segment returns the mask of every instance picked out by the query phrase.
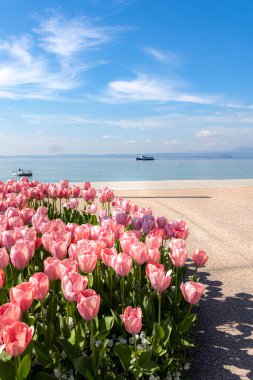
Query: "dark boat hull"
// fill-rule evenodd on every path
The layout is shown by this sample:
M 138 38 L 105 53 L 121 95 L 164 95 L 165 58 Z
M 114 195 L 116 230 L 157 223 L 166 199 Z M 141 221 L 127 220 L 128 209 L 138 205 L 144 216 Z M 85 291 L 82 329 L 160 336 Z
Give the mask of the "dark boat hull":
M 152 157 L 140 158 L 142 157 L 136 157 L 136 160 L 145 161 L 150 161 L 155 159 Z

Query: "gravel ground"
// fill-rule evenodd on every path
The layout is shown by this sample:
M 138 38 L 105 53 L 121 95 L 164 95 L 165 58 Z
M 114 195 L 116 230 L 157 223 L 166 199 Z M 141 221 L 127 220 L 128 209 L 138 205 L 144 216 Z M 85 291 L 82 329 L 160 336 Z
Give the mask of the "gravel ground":
M 152 207 L 155 215 L 166 215 L 168 219 L 181 218 L 186 221 L 190 229 L 190 235 L 187 241 L 189 253 L 196 248 L 202 248 L 208 253 L 210 257 L 206 268 L 201 272 L 202 282 L 207 284 L 206 296 L 197 311 L 199 315 L 197 330 L 197 348 L 193 353 L 193 365 L 187 376 L 188 380 L 222 380 L 253 379 L 253 298 L 252 294 L 253 286 L 253 187 L 231 188 L 230 187 L 218 188 L 206 188 L 158 190 L 121 190 L 117 194 L 131 200 L 141 206 Z

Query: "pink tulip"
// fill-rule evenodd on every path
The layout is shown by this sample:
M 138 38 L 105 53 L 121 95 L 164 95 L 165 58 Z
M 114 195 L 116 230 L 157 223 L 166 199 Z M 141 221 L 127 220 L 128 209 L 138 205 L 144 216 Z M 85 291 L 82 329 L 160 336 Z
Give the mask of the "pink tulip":
M 200 283 L 189 281 L 191 282 L 182 283 L 180 287 L 184 298 L 188 303 L 193 304 L 197 304 L 199 301 L 204 291 L 205 287 L 206 286 Z
M 76 241 L 82 240 L 85 239 L 90 239 L 91 231 L 91 225 L 87 224 L 82 224 L 84 225 L 77 226 L 75 229 L 75 237 Z
M 2 243 L 3 247 L 5 247 L 8 252 L 10 251 L 11 247 L 15 245 L 16 239 L 17 241 L 16 232 L 13 230 L 9 230 L 7 231 L 3 231 L 2 236 Z
M 63 191 L 63 189 L 68 189 L 69 187 L 69 181 L 65 179 L 64 179 L 60 181 L 60 187 Z
M 145 241 L 148 248 L 157 248 L 159 249 L 161 247 L 162 243 L 162 237 L 158 235 L 152 235 L 151 233 L 146 236 L 146 240 Z
M 167 272 L 166 274 L 161 270 L 159 271 L 154 271 L 150 273 L 149 278 L 152 286 L 154 290 L 155 290 L 158 292 L 163 293 L 169 286 L 171 282 L 171 276 L 170 278 L 171 272 L 172 271 Z
M 185 249 L 176 249 L 171 253 L 169 253 L 170 259 L 171 257 L 172 262 L 175 267 L 182 267 L 184 266 L 186 261 L 188 257 L 188 255 Z
M 152 263 L 155 262 L 159 262 L 160 260 L 161 254 L 159 249 L 157 248 L 150 248 L 149 250 L 148 248 L 148 253 L 149 257 L 147 261 L 148 262 Z
M 88 190 L 91 186 L 91 183 L 87 181 L 83 183 L 83 188 L 84 190 Z
M 104 264 L 108 267 L 112 266 L 111 265 L 112 259 L 114 255 L 117 255 L 117 252 L 115 248 L 114 247 L 110 249 L 108 248 L 106 248 L 101 250 L 100 256 Z
M 88 289 L 81 292 L 78 297 L 77 304 L 77 308 L 79 313 L 83 319 L 89 321 L 94 319 L 97 315 L 99 310 L 100 304 L 100 295 L 97 295 L 95 291 L 92 289 Z
M 44 260 L 44 271 L 48 276 L 51 281 L 60 279 L 60 267 L 59 269 L 60 260 L 57 258 L 52 257 L 48 257 L 48 258 Z
M 131 334 L 139 334 L 142 328 L 142 309 L 139 307 L 133 308 L 129 306 L 125 308 L 124 313 L 120 315 L 121 318 L 124 324 L 126 331 Z
M 17 321 L 12 324 L 8 326 L 1 331 L 1 339 L 4 346 L 4 349 L 10 356 L 15 357 L 21 355 L 25 350 L 29 343 L 32 338 L 34 331 L 34 327 L 30 327 L 26 324 L 19 321 Z
M 0 330 L 11 324 L 16 321 L 19 321 L 21 318 L 21 310 L 19 306 L 14 303 L 10 302 L 9 302 L 0 306 Z
M 173 251 L 175 249 L 185 249 L 186 247 L 186 243 L 184 239 L 172 239 L 169 244 L 170 249 Z
M 10 258 L 13 265 L 16 269 L 21 270 L 22 270 L 28 265 L 30 258 L 31 251 L 29 246 L 27 243 L 26 239 L 19 239 L 11 249 L 10 254 Z M 32 241 L 33 245 L 33 246 L 35 250 L 35 245 Z
M 64 296 L 68 302 L 73 302 L 77 301 L 78 296 L 81 292 L 85 290 L 87 286 L 88 280 L 86 276 L 81 276 L 79 273 L 71 272 L 62 277 L 61 285 L 62 287 L 62 291 Z
M 38 273 L 35 273 L 30 277 L 29 282 L 32 284 L 33 288 L 34 295 L 34 299 L 37 300 L 41 301 L 42 300 L 46 297 L 49 292 L 50 282 L 48 277 L 46 273 L 40 272 L 36 272 Z
M 97 259 L 98 259 L 97 255 L 95 254 L 91 251 L 87 251 L 86 253 L 82 253 L 79 255 L 78 256 L 78 263 L 80 268 L 83 273 L 92 273 L 95 268 L 97 263 Z
M 117 255 L 113 255 L 111 262 L 111 265 L 114 270 L 119 276 L 123 277 L 127 276 L 130 271 L 131 271 L 133 264 L 132 258 L 128 255 L 124 253 L 120 253 Z
M 72 260 L 72 259 L 67 258 L 59 262 L 60 279 L 64 278 L 62 277 L 66 275 L 67 275 L 71 273 L 77 273 L 78 271 L 78 263 L 76 260 Z
M 196 249 L 193 254 L 192 257 L 193 260 L 196 267 L 201 267 L 205 266 L 206 263 L 209 257 L 206 253 L 205 251 L 200 250 Z
M 146 244 L 142 242 L 136 241 L 135 243 L 131 245 L 130 250 L 130 254 L 136 262 L 140 265 L 141 265 L 146 262 L 149 258 L 148 249 Z
M 8 266 L 9 262 L 9 256 L 6 250 L 6 248 L 0 248 L 0 267 L 1 269 L 5 269 Z
M 31 283 L 27 282 L 24 282 L 10 289 L 10 301 L 20 306 L 22 312 L 26 311 L 31 307 L 33 300 L 33 287 Z
M 25 208 L 20 211 L 20 215 L 25 225 L 26 224 L 31 224 L 32 222 L 32 218 L 35 213 L 35 210 L 30 208 Z
M 40 206 L 37 210 L 36 212 L 41 216 L 46 216 L 48 212 L 48 209 L 44 206 Z
M 97 205 L 95 204 L 91 204 L 87 206 L 86 211 L 87 213 L 91 215 L 95 215 L 97 211 Z
M 164 272 L 165 275 L 166 272 L 164 266 L 161 264 L 155 262 L 153 263 L 148 263 L 146 266 L 146 274 L 148 278 L 150 275 L 150 273 L 160 271 Z

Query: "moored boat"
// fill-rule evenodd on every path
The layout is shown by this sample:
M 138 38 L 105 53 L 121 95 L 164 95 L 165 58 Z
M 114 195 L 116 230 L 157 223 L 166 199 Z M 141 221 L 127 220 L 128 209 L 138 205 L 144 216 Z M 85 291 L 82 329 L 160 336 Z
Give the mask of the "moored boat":
M 139 155 L 141 156 L 137 156 L 136 159 L 136 160 L 147 161 L 154 160 L 154 157 L 152 156 Z
M 24 176 L 29 177 L 33 175 L 33 172 L 30 170 L 25 170 L 20 168 L 12 172 L 12 175 L 15 176 L 22 177 Z

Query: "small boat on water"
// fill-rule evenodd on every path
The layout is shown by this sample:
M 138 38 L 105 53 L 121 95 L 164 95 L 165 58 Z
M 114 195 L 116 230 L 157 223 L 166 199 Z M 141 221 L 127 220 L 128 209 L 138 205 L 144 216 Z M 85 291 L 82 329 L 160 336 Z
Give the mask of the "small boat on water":
M 153 156 L 149 156 L 139 155 L 141 156 L 137 156 L 136 159 L 136 160 L 147 161 L 154 160 L 154 157 Z
M 20 168 L 12 172 L 12 175 L 15 176 L 22 177 L 24 176 L 29 177 L 33 175 L 33 172 L 30 170 L 25 170 Z

